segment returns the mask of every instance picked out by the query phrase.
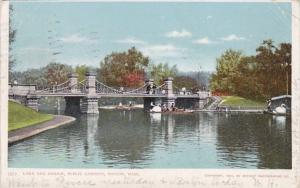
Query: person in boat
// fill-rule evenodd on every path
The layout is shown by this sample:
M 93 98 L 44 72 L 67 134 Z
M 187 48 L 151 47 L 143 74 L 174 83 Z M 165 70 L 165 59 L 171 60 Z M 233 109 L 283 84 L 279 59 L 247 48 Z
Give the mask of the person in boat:
M 267 102 L 267 111 L 269 112 L 273 111 L 271 109 L 271 99 L 268 99 Z
M 162 112 L 164 112 L 168 111 L 166 104 L 163 104 L 162 108 Z
M 175 106 L 173 102 L 171 106 L 171 111 L 175 111 L 175 109 L 176 111 Z

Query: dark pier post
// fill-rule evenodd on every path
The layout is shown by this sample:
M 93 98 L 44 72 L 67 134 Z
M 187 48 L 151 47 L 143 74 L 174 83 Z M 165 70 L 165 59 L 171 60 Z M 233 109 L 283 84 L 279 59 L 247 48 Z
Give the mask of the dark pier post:
M 171 77 L 169 77 L 164 80 L 165 84 L 165 93 L 166 97 L 164 97 L 162 102 L 167 108 L 171 109 L 172 105 L 175 106 L 175 99 L 176 99 L 173 92 L 173 78 Z
M 76 114 L 80 113 L 80 98 L 82 97 L 65 97 L 65 104 L 66 102 L 65 113 L 68 114 Z
M 144 111 L 149 111 L 151 108 L 151 103 L 155 104 L 155 98 L 151 97 L 144 97 Z
M 38 111 L 38 105 L 39 107 L 38 101 L 40 97 L 37 97 L 39 96 L 32 94 L 34 95 L 27 95 L 26 98 L 26 106 L 35 110 Z
M 80 113 L 80 97 L 72 96 L 68 97 L 65 97 L 65 105 L 66 103 L 65 112 L 67 114 L 76 114 Z M 78 91 L 78 74 L 76 73 L 71 73 L 68 75 L 69 81 L 69 87 L 70 93 L 77 93 Z
M 78 74 L 76 73 L 70 73 L 68 76 L 69 80 L 69 85 L 71 94 L 72 93 L 77 93 L 78 91 Z
M 154 81 L 153 79 L 149 79 L 145 81 L 146 86 L 147 90 L 146 88 L 146 93 L 150 95 L 154 94 L 155 92 L 153 86 L 154 88 Z M 151 103 L 155 104 L 155 98 L 151 97 L 145 97 L 143 98 L 144 102 L 144 111 L 149 111 L 151 108 Z
M 99 97 L 97 96 L 96 89 L 96 73 L 92 72 L 87 72 L 86 75 L 86 96 L 83 98 L 81 108 L 82 113 L 89 114 L 99 114 L 98 103 L 98 101 Z

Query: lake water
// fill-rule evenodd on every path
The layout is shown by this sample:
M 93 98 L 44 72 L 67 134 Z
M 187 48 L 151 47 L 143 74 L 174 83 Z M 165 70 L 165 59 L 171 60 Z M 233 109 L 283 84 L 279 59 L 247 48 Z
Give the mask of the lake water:
M 8 148 L 8 159 L 9 167 L 35 168 L 240 168 L 255 169 L 259 168 L 280 169 L 291 169 L 291 121 L 290 117 L 259 114 L 231 113 L 207 113 L 203 112 L 188 114 L 153 114 L 145 113 L 141 110 L 100 110 L 100 115 L 79 115 L 75 123 L 50 130 L 26 140 L 13 145 Z

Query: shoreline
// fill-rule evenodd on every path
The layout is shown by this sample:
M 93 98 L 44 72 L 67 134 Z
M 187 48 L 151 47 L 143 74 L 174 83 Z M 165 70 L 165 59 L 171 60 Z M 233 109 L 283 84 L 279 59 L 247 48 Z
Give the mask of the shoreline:
M 53 115 L 54 117 L 53 119 L 39 124 L 30 126 L 28 127 L 22 128 L 8 132 L 8 145 L 12 145 L 12 144 L 26 139 L 39 134 L 48 130 L 52 129 L 65 125 L 69 124 L 75 121 L 77 119 L 75 118 L 70 116 L 60 115 Z
M 242 110 L 227 110 L 229 111 L 221 110 L 195 110 L 195 112 L 213 112 L 224 113 L 237 112 L 252 113 L 262 113 L 265 111 L 261 109 L 262 110 L 258 109 L 250 109 L 246 110 L 248 109 L 244 109 Z

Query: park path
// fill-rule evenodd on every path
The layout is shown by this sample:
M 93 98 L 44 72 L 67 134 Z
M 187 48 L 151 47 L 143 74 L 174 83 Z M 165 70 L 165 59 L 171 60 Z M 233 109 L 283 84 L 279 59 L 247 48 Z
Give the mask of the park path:
M 75 118 L 70 116 L 58 115 L 54 115 L 54 117 L 52 120 L 39 124 L 23 128 L 8 132 L 8 144 L 10 145 L 16 142 L 20 141 L 38 134 L 48 130 L 51 129 L 64 125 L 74 122 L 77 119 Z

